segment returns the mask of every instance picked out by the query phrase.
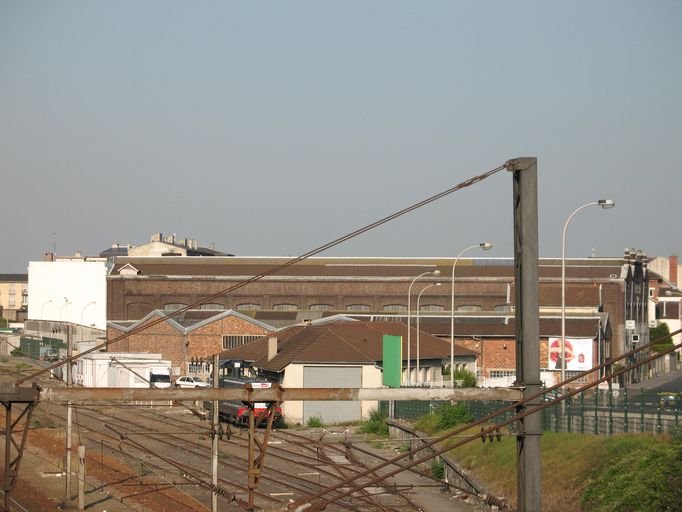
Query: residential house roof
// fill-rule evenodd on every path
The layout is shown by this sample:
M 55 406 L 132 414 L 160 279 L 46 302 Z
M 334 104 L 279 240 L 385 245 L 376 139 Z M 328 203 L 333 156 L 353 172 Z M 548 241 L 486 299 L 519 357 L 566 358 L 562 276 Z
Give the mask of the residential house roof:
M 383 360 L 383 335 L 398 335 L 403 337 L 403 360 L 407 360 L 407 325 L 398 322 L 340 321 L 317 325 L 296 325 L 277 332 L 278 354 L 268 362 L 267 358 L 268 336 L 223 352 L 220 359 L 239 359 L 253 362 L 254 366 L 267 370 L 279 372 L 292 363 L 324 363 L 377 364 Z M 420 356 L 422 360 L 448 358 L 450 354 L 450 344 L 426 333 L 420 332 Z M 456 345 L 455 354 L 459 357 L 475 357 L 475 352 Z M 417 331 L 413 328 L 410 334 L 411 340 L 411 358 L 416 357 L 416 347 Z
M 28 283 L 28 274 L 19 274 L 10 273 L 6 274 L 0 274 L 0 282 L 7 282 Z

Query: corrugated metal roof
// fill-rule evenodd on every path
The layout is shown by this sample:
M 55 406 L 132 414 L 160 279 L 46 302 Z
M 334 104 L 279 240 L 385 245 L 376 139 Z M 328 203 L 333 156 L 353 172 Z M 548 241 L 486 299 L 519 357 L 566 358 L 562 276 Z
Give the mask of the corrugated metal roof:
M 443 276 L 451 275 L 452 258 L 310 258 L 279 271 L 276 275 L 282 276 L 337 277 L 399 277 L 412 278 L 422 271 L 440 269 Z M 111 275 L 117 275 L 120 268 L 127 263 L 133 264 L 145 276 L 185 275 L 190 276 L 255 276 L 290 261 L 290 258 L 271 257 L 214 257 L 210 258 L 190 257 L 174 258 L 152 257 L 122 257 L 117 258 Z M 607 279 L 614 275 L 620 275 L 623 260 L 613 259 L 581 259 L 570 261 L 566 269 L 567 277 L 582 278 Z M 514 268 L 511 259 L 500 259 L 498 263 L 487 261 L 485 265 L 476 265 L 474 258 L 464 258 L 458 262 L 457 277 L 485 277 L 512 280 L 514 275 Z M 561 269 L 554 259 L 541 260 L 539 271 L 542 278 L 560 278 Z
M 455 325 L 455 333 L 456 337 L 489 336 L 515 337 L 515 317 L 508 317 L 507 321 L 503 318 L 490 318 L 486 319 L 478 318 L 456 318 Z M 600 318 L 566 318 L 566 335 L 572 337 L 595 338 L 598 333 Z M 424 331 L 436 336 L 450 337 L 450 318 L 439 319 L 435 318 L 429 318 L 421 321 L 420 328 Z M 561 335 L 561 318 L 541 318 L 539 336 L 544 337 L 555 337 Z

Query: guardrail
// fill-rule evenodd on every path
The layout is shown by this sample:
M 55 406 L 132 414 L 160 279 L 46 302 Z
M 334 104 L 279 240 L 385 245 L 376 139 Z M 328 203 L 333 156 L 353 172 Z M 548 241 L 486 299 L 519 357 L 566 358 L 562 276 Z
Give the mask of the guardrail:
M 480 483 L 475 481 L 467 472 L 462 469 L 450 458 L 444 455 L 439 455 L 436 460 L 442 462 L 444 469 L 444 479 L 446 483 L 468 495 L 468 499 L 486 511 L 499 510 L 512 510 L 503 498 L 496 497 Z M 390 435 L 393 438 L 410 442 L 410 450 L 414 449 L 413 443 L 426 445 L 427 441 L 420 436 L 420 434 L 403 424 L 387 420 Z M 426 447 L 422 450 L 417 450 L 410 455 L 410 460 L 422 457 L 434 452 L 432 448 Z

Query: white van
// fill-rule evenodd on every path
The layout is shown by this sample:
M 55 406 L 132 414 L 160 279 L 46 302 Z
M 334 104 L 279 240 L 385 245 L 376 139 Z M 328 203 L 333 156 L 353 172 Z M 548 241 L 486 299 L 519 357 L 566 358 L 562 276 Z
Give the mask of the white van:
M 171 380 L 170 369 L 169 367 L 150 367 L 150 373 L 149 377 L 150 387 L 157 388 L 170 388 L 171 384 Z

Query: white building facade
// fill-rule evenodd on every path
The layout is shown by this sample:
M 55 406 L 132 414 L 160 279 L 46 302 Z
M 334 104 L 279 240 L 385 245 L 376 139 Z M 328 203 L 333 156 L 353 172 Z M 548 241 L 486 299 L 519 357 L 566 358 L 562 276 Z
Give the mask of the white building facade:
M 47 320 L 67 322 L 94 327 L 102 330 L 106 330 L 106 258 L 64 258 L 51 261 L 30 262 L 28 269 L 28 318 L 34 320 Z

